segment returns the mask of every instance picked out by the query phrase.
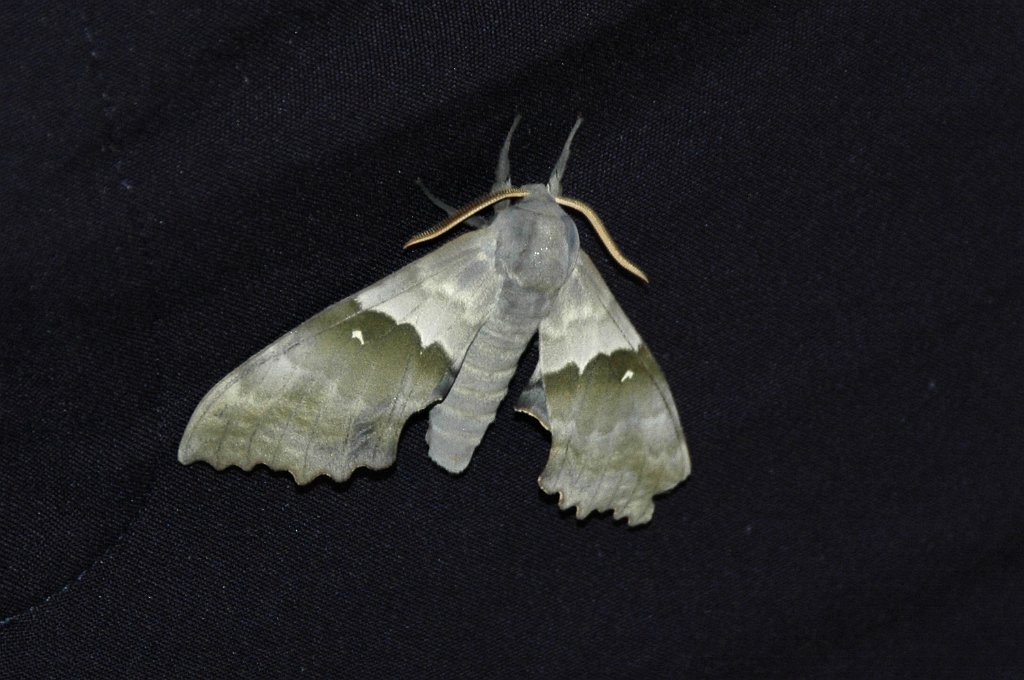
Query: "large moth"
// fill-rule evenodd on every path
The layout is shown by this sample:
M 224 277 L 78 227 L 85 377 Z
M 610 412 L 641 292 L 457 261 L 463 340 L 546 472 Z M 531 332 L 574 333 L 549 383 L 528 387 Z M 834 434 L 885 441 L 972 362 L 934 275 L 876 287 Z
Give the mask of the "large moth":
M 426 192 L 450 217 L 440 225 L 411 239 L 407 246 L 434 238 L 462 223 L 476 227 L 365 289 L 323 310 L 246 361 L 212 388 L 196 408 L 180 443 L 179 459 L 183 464 L 203 460 L 220 470 L 232 465 L 248 470 L 259 464 L 290 472 L 299 485 L 325 474 L 338 481 L 346 480 L 357 467 L 381 469 L 393 464 L 401 431 L 409 416 L 432 405 L 427 436 L 430 457 L 449 473 L 463 472 L 503 399 L 522 353 L 535 335 L 539 335 L 539 362 L 516 406 L 551 431 L 552 447 L 538 484 L 547 493 L 558 494 L 560 508 L 576 507 L 577 518 L 608 509 L 634 526 L 651 520 L 654 495 L 671 489 L 690 474 L 690 461 L 677 411 L 664 376 L 579 243 L 578 231 L 565 206 L 586 216 L 618 263 L 646 281 L 646 276 L 620 253 L 595 213 L 584 203 L 561 195 L 561 182 L 578 119 L 547 183 L 511 187 L 508 154 L 518 117 L 503 144 L 491 194 L 458 212 Z M 493 217 L 485 221 L 477 213 L 493 206 Z

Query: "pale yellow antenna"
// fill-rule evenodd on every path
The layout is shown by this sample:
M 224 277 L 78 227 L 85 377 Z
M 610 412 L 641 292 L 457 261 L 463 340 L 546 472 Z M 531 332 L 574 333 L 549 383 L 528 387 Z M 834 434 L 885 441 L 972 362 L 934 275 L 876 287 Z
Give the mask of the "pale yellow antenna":
M 629 260 L 618 248 L 602 221 L 591 207 L 582 201 L 562 196 L 556 196 L 555 199 L 558 204 L 575 210 L 583 214 L 587 219 L 610 254 L 617 263 L 629 272 L 648 284 L 649 280 L 643 271 Z
M 407 248 L 433 239 L 446 233 L 477 213 L 499 202 L 510 199 L 526 197 L 529 193 L 526 189 L 508 188 L 488 195 L 470 204 L 452 215 L 442 223 L 410 238 L 402 247 Z M 584 215 L 614 260 L 622 267 L 645 282 L 649 282 L 648 276 L 624 255 L 615 243 L 603 222 L 589 205 L 581 201 L 563 196 L 553 196 L 554 200 L 560 205 L 573 209 Z
M 501 201 L 513 198 L 522 198 L 528 195 L 528 191 L 523 189 L 509 188 L 486 196 L 474 202 L 450 216 L 443 222 L 410 238 L 402 247 L 407 248 L 433 239 L 449 231 L 477 213 Z

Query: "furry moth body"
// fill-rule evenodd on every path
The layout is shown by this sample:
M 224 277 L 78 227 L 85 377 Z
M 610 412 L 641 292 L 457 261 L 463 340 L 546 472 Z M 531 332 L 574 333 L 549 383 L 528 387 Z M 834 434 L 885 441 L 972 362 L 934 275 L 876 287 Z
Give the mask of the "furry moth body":
M 320 312 L 242 364 L 213 387 L 194 411 L 178 449 L 181 463 L 203 460 L 220 470 L 232 465 L 248 470 L 258 464 L 290 472 L 300 485 L 322 474 L 342 482 L 358 467 L 383 468 L 393 464 L 402 427 L 411 415 L 433 404 L 427 436 L 430 457 L 449 472 L 462 473 L 494 417 L 521 355 L 534 335 L 540 335 L 540 360 L 517 405 L 551 432 L 552 448 L 538 483 L 546 493 L 558 493 L 562 509 L 575 506 L 578 517 L 609 509 L 633 526 L 651 520 L 654 495 L 671 489 L 689 474 L 690 464 L 682 429 L 665 377 L 589 259 L 580 249 L 576 226 L 562 206 L 574 207 L 588 216 L 620 263 L 630 269 L 591 210 L 581 203 L 561 196 L 561 181 L 576 123 L 548 183 L 510 188 L 508 150 L 513 129 L 505 139 L 491 196 L 458 213 L 431 197 L 452 216 L 443 226 L 414 238 L 410 243 L 433 238 L 463 221 L 478 226 L 384 279 Z M 493 217 L 485 223 L 471 214 L 496 203 Z

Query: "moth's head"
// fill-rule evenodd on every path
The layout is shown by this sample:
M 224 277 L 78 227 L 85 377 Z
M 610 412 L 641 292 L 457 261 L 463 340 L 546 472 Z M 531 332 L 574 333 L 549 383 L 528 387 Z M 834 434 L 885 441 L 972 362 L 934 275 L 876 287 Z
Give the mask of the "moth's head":
M 500 152 L 496 181 L 490 194 L 457 211 L 451 212 L 449 218 L 440 224 L 413 237 L 405 243 L 406 248 L 438 237 L 487 208 L 511 200 L 517 200 L 517 207 L 543 216 L 558 217 L 566 216 L 562 207 L 572 208 L 585 216 L 615 260 L 625 269 L 644 281 L 648 280 L 645 274 L 621 253 L 594 210 L 581 201 L 563 196 L 561 181 L 565 171 L 572 141 L 582 122 L 582 117 L 578 117 L 567 138 L 546 185 L 538 184 L 529 184 L 514 188 L 510 182 L 508 154 L 512 135 L 521 118 L 517 115 Z
M 516 208 L 546 217 L 560 217 L 565 212 L 559 205 L 556 198 L 546 185 L 537 183 L 525 185 L 518 188 L 526 194 L 515 201 Z

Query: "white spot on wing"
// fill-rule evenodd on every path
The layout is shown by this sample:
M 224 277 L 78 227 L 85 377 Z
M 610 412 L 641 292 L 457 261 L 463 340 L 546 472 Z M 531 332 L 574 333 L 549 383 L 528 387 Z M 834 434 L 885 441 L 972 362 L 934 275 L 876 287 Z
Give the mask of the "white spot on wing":
M 493 299 L 497 281 L 487 253 L 481 251 L 467 259 L 461 269 L 445 276 L 428 276 L 419 283 L 388 299 L 376 303 L 372 296 L 377 292 L 375 286 L 356 294 L 356 301 L 362 306 L 384 314 L 396 322 L 412 325 L 419 335 L 422 348 L 438 343 L 450 356 L 459 348 L 464 348 L 477 328 L 474 323 L 485 316 Z M 410 265 L 429 271 L 433 253 Z
M 624 383 L 627 380 L 633 378 L 635 374 L 632 370 L 627 369 L 620 379 L 620 383 Z
M 359 341 L 360 345 L 365 345 L 364 337 L 361 330 L 357 329 L 352 331 L 351 337 Z

